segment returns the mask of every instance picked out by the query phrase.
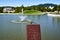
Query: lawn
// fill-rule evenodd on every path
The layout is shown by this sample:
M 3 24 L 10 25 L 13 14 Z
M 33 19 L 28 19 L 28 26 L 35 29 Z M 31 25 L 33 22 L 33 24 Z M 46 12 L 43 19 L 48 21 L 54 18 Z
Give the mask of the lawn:
M 25 9 L 24 14 L 42 14 L 42 12 L 41 11 L 33 10 L 26 10 Z

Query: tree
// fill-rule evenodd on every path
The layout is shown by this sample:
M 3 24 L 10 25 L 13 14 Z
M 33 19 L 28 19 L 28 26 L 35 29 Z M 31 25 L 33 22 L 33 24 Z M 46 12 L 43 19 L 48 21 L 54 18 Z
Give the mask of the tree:
M 28 7 L 24 7 L 24 10 L 31 10 L 31 7 L 27 6 Z
M 58 5 L 57 8 L 58 14 L 60 10 L 60 5 Z
M 53 6 L 55 7 L 51 10 L 53 11 L 57 11 L 57 6 Z
M 3 7 L 0 7 L 0 13 L 4 12 L 3 11 Z
M 21 8 L 24 8 L 24 5 L 22 5 Z
M 36 6 L 32 5 L 34 6 L 31 6 L 32 11 L 33 10 L 36 10 Z
M 16 7 L 15 9 L 15 13 L 17 13 L 21 12 L 21 7 Z
M 41 6 L 37 6 L 36 9 L 39 11 L 41 11 L 42 7 Z

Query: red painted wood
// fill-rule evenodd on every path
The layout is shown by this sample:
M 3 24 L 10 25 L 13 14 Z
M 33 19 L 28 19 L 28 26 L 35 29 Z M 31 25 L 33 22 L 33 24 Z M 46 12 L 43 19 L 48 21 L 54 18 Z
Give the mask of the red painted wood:
M 27 40 L 41 40 L 41 34 L 40 29 L 40 25 L 36 24 L 30 24 L 32 25 L 27 25 Z

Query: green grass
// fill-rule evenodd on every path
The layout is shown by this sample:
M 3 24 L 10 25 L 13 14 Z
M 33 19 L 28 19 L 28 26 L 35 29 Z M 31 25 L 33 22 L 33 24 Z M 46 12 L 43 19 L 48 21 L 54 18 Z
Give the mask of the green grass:
M 25 9 L 24 14 L 42 14 L 42 12 L 35 10 L 26 10 Z

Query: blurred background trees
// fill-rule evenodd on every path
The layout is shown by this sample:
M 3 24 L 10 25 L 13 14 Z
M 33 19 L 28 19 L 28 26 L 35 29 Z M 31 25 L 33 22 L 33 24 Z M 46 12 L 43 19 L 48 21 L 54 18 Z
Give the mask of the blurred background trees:
M 21 12 L 22 7 L 24 10 L 35 10 L 43 12 L 51 12 L 58 11 L 59 14 L 60 9 L 60 5 L 52 4 L 38 4 L 40 5 L 36 5 L 28 6 L 24 7 L 24 5 L 22 5 L 18 7 L 14 7 L 15 13 L 17 13 Z M 0 13 L 4 12 L 3 11 L 3 8 L 5 7 L 0 7 Z M 52 9 L 50 8 L 53 7 Z

